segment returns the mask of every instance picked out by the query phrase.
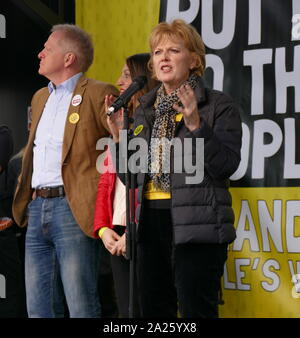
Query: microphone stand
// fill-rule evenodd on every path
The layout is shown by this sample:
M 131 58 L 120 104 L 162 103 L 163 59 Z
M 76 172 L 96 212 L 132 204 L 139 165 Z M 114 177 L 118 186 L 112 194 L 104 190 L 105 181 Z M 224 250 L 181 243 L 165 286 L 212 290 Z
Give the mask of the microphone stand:
M 129 110 L 126 104 L 124 107 L 124 123 L 123 130 L 125 130 L 127 135 L 126 140 L 126 161 L 127 161 L 125 177 L 126 189 L 126 249 L 126 253 L 125 257 L 130 260 L 130 267 L 129 290 L 129 318 L 136 318 L 134 306 L 135 290 L 136 272 L 136 233 L 135 210 L 135 181 L 136 179 L 135 174 L 131 173 L 128 166 L 129 160 L 129 141 L 132 131 L 129 127 Z

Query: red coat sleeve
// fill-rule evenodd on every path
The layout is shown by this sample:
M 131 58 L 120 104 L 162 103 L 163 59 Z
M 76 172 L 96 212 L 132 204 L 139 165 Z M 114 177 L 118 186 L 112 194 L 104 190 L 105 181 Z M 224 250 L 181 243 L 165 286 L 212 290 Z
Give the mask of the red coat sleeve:
M 113 206 L 113 202 L 115 187 L 116 174 L 107 172 L 100 176 L 98 183 L 98 187 L 97 191 L 94 216 L 94 224 L 93 229 L 94 237 L 98 238 L 98 233 L 99 229 L 103 227 L 107 227 L 112 228 Z

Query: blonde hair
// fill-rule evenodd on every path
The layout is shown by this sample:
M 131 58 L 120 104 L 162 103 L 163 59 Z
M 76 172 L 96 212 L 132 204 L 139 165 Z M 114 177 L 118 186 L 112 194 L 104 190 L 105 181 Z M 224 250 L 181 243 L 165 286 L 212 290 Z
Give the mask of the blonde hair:
M 62 40 L 63 44 L 63 48 L 67 51 L 75 54 L 80 71 L 86 72 L 91 65 L 93 61 L 94 56 L 94 52 L 93 43 L 90 35 L 78 26 L 71 24 L 60 24 L 52 26 L 51 32 L 61 31 L 65 34 Z
M 153 53 L 155 49 L 161 40 L 167 37 L 171 39 L 178 39 L 183 41 L 185 46 L 190 52 L 194 54 L 195 58 L 195 66 L 192 70 L 192 72 L 201 76 L 203 75 L 205 68 L 206 64 L 205 57 L 205 46 L 202 39 L 200 35 L 194 27 L 188 24 L 184 20 L 176 19 L 169 23 L 165 22 L 162 22 L 155 26 L 151 33 L 149 40 L 149 43 L 151 51 L 151 58 L 149 62 L 149 67 L 153 72 Z

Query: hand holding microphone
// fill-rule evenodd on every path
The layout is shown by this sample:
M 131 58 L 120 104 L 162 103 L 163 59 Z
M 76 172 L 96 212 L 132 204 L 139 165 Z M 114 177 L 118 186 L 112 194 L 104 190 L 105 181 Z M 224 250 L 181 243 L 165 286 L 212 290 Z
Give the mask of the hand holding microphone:
M 146 76 L 138 76 L 133 80 L 131 84 L 114 102 L 114 96 L 107 96 L 105 99 L 105 104 L 107 112 L 107 122 L 111 133 L 113 137 L 114 142 L 119 142 L 119 131 L 123 126 L 123 117 L 124 109 L 121 109 L 126 106 L 134 94 L 144 87 L 147 81 Z
M 147 80 L 146 76 L 138 76 L 133 80 L 131 84 L 110 106 L 107 111 L 107 115 L 109 116 L 114 113 L 118 111 L 121 108 L 127 105 L 133 95 L 138 91 L 143 88 L 147 81 Z
M 116 141 L 116 144 L 119 140 L 119 131 L 123 129 L 124 123 L 124 108 L 121 108 L 116 112 L 112 114 L 107 114 L 107 122 L 109 129 L 115 143 Z M 105 108 L 107 112 L 109 108 L 113 103 L 116 98 L 112 95 L 106 95 L 105 100 Z

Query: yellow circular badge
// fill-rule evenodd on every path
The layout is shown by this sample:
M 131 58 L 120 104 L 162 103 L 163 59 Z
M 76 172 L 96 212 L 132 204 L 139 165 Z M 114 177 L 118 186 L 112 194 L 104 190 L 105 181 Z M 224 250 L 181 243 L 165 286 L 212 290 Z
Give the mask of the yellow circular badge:
M 78 113 L 72 113 L 69 117 L 69 122 L 73 124 L 75 124 L 79 121 L 80 117 Z
M 136 136 L 141 133 L 141 132 L 143 129 L 143 125 L 139 125 L 135 128 L 134 133 L 135 137 Z

